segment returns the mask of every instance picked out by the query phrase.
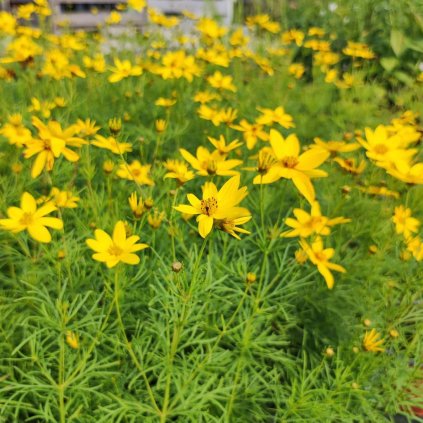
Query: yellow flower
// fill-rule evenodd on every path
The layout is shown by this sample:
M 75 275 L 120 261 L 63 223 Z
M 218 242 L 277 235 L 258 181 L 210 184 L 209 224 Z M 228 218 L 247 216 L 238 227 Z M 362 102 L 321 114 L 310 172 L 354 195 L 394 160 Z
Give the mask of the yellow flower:
M 165 217 L 165 213 L 162 211 L 163 212 L 159 212 L 156 208 L 152 214 L 151 211 L 148 215 L 147 220 L 150 226 L 154 229 L 158 229 L 160 226 Z
M 10 144 L 15 145 L 19 148 L 24 146 L 32 140 L 32 135 L 30 130 L 23 125 L 22 120 L 22 115 L 18 114 L 13 114 L 8 117 L 8 122 L 3 125 L 0 129 L 0 134 L 7 138 Z
M 84 136 L 88 136 L 95 135 L 101 127 L 97 126 L 96 125 L 96 121 L 95 121 L 88 118 L 84 120 L 80 119 L 78 119 L 76 123 L 73 125 L 79 135 Z
M 177 100 L 173 98 L 166 98 L 160 97 L 155 101 L 155 105 L 158 106 L 160 106 L 168 108 L 176 104 Z
M 122 122 L 121 118 L 117 118 L 113 117 L 115 118 L 109 119 L 108 124 L 109 129 L 113 136 L 116 136 L 121 131 L 122 127 Z
M 394 215 L 392 219 L 396 226 L 396 234 L 403 234 L 404 238 L 407 239 L 412 235 L 410 234 L 417 232 L 420 225 L 419 220 L 411 216 L 411 208 L 406 208 L 402 205 L 395 207 L 395 211 Z
M 128 6 L 138 12 L 142 12 L 142 11 L 146 6 L 146 0 L 128 0 Z
M 142 74 L 142 67 L 135 65 L 134 67 L 129 60 L 125 60 L 121 61 L 121 60 L 115 57 L 114 62 L 115 66 L 110 68 L 112 72 L 108 79 L 110 83 L 115 83 L 121 80 L 130 76 L 138 76 Z
M 226 90 L 234 92 L 236 92 L 236 88 L 234 84 L 233 85 L 233 80 L 232 76 L 228 75 L 223 75 L 220 71 L 216 71 L 215 73 L 207 78 L 207 82 L 214 88 L 222 90 Z
M 181 148 L 179 151 L 185 160 L 190 163 L 193 168 L 197 170 L 197 174 L 202 176 L 215 175 L 229 176 L 237 174 L 238 172 L 232 169 L 243 162 L 240 160 L 225 160 L 220 154 L 218 150 L 211 153 L 204 147 L 201 146 L 197 148 L 197 157 L 194 156 L 186 150 Z
M 79 347 L 79 340 L 77 335 L 72 331 L 67 331 L 66 334 L 66 342 L 70 347 L 74 349 L 78 349 Z
M 352 220 L 341 217 L 330 219 L 321 214 L 319 203 L 315 200 L 312 205 L 310 214 L 303 210 L 298 208 L 294 209 L 293 213 L 297 219 L 289 218 L 285 219 L 285 224 L 293 229 L 285 232 L 281 234 L 281 237 L 294 237 L 298 236 L 303 238 L 307 238 L 313 234 L 324 235 L 330 235 L 330 227 L 339 224 L 347 223 Z
M 242 142 L 240 142 L 236 139 L 237 140 L 232 141 L 228 144 L 226 144 L 226 141 L 224 135 L 220 135 L 219 139 L 216 139 L 212 137 L 208 137 L 208 139 L 219 152 L 222 156 L 226 156 L 229 152 L 237 148 L 242 145 Z
M 275 123 L 279 124 L 285 128 L 291 128 L 295 127 L 292 116 L 286 113 L 283 107 L 281 106 L 274 109 L 256 107 L 258 108 L 256 109 L 262 113 L 262 115 L 256 119 L 256 122 L 261 125 L 271 125 Z
M 140 218 L 144 212 L 144 204 L 141 196 L 138 200 L 137 196 L 137 192 L 133 192 L 129 198 L 130 199 L 128 199 L 131 210 L 136 218 Z
M 110 160 L 106 160 L 103 164 L 103 171 L 107 174 L 111 174 L 113 171 L 114 167 L 114 163 Z
M 133 235 L 127 238 L 124 221 L 118 221 L 115 226 L 112 237 L 102 230 L 98 228 L 95 232 L 95 239 L 87 239 L 86 242 L 89 247 L 96 252 L 91 256 L 95 260 L 105 263 L 108 268 L 111 268 L 115 266 L 120 262 L 128 264 L 135 265 L 140 262 L 140 258 L 134 253 L 149 247 L 147 244 L 137 244 L 139 236 Z
M 110 137 L 106 138 L 98 134 L 97 134 L 94 141 L 92 141 L 92 145 L 101 148 L 108 150 L 115 154 L 123 154 L 127 152 L 132 152 L 132 144 L 128 143 L 122 143 L 117 141 L 114 137 Z
M 423 184 L 423 163 L 418 163 L 412 164 L 407 160 L 398 160 L 390 166 L 387 166 L 386 169 L 388 173 L 397 179 L 409 184 Z
M 166 130 L 167 124 L 166 120 L 162 119 L 157 119 L 155 122 L 155 126 L 156 130 L 159 134 L 164 132 Z
M 226 182 L 218 192 L 216 185 L 211 182 L 207 182 L 203 187 L 203 193 L 202 200 L 198 199 L 194 194 L 188 194 L 187 197 L 190 205 L 180 205 L 175 207 L 176 210 L 184 214 L 193 215 L 197 215 L 198 228 L 200 235 L 204 238 L 211 232 L 214 223 L 220 224 L 220 221 L 225 221 L 237 222 L 226 231 L 235 236 L 234 231 L 240 229 L 234 226 L 242 223 L 236 219 L 243 219 L 250 218 L 251 214 L 247 209 L 236 206 L 247 196 L 247 187 L 243 187 L 239 189 L 240 178 L 237 174 Z M 224 230 L 224 226 L 219 226 Z
M 232 129 L 243 132 L 243 137 L 249 150 L 253 149 L 256 144 L 258 139 L 263 141 L 267 141 L 269 137 L 267 133 L 263 129 L 263 125 L 258 123 L 251 124 L 243 118 L 238 125 L 234 125 Z
M 366 330 L 366 332 L 363 339 L 363 346 L 367 351 L 374 352 L 383 352 L 384 350 L 385 349 L 381 347 L 382 343 L 383 345 L 384 339 L 378 339 L 380 338 L 380 334 L 374 329 L 373 328 L 370 332 Z
M 58 209 L 50 201 L 38 209 L 37 208 L 36 201 L 32 195 L 26 192 L 22 194 L 20 208 L 16 207 L 10 207 L 7 209 L 8 219 L 0 219 L 0 225 L 6 229 L 14 233 L 18 233 L 22 231 L 27 230 L 30 236 L 37 241 L 44 243 L 48 243 L 51 242 L 51 235 L 47 228 L 48 227 L 59 230 L 63 229 L 63 222 L 60 218 L 48 217 L 45 216 Z
M 79 147 L 88 142 L 80 138 L 75 137 L 76 131 L 75 127 L 73 126 L 63 130 L 60 124 L 55 121 L 51 121 L 46 125 L 37 118 L 33 116 L 32 123 L 38 130 L 38 138 L 33 139 L 27 143 L 27 147 L 24 152 L 24 157 L 27 158 L 37 155 L 32 167 L 31 176 L 35 178 L 40 175 L 44 168 L 48 171 L 52 171 L 55 159 L 63 155 L 68 161 L 75 162 L 79 160 L 79 155 L 67 147 L 66 145 Z
M 120 13 L 116 11 L 112 11 L 106 19 L 105 22 L 110 25 L 114 25 L 120 23 L 122 19 L 122 17 Z
M 369 158 L 378 162 L 396 162 L 399 160 L 408 160 L 418 151 L 414 149 L 406 150 L 402 148 L 402 141 L 400 137 L 396 136 L 390 136 L 385 126 L 379 125 L 374 131 L 369 128 L 365 128 L 366 140 L 359 138 L 359 142 L 364 146 L 367 151 L 366 154 Z
M 130 164 L 121 164 L 117 172 L 117 176 L 123 179 L 134 180 L 137 184 L 144 185 L 150 185 L 150 186 L 154 185 L 154 181 L 150 178 L 149 173 L 151 165 L 142 165 L 137 159 Z
M 301 246 L 308 256 L 311 262 L 316 265 L 319 272 L 324 278 L 329 289 L 332 289 L 334 285 L 334 278 L 330 270 L 346 273 L 346 269 L 338 264 L 332 263 L 329 261 L 333 256 L 336 251 L 332 248 L 324 249 L 323 243 L 321 238 L 317 237 L 314 242 L 310 245 L 304 240 L 299 241 Z
M 276 163 L 270 167 L 267 173 L 254 177 L 253 184 L 270 183 L 274 182 L 282 178 L 291 179 L 296 187 L 303 196 L 311 203 L 315 200 L 315 191 L 310 179 L 318 177 L 326 177 L 327 173 L 317 168 L 329 157 L 329 153 L 321 149 L 311 149 L 300 155 L 300 146 L 298 138 L 292 133 L 285 140 L 278 131 L 272 129 L 270 132 L 270 141 L 274 155 L 276 159 Z
M 349 56 L 362 58 L 367 59 L 373 59 L 375 56 L 367 44 L 348 41 L 346 46 L 343 50 L 344 54 Z
M 305 68 L 303 64 L 299 63 L 292 63 L 288 68 L 288 72 L 292 75 L 297 79 L 300 79 L 303 75 L 305 71 Z
M 72 195 L 74 194 L 70 191 L 60 191 L 57 187 L 53 187 L 50 194 L 50 197 L 53 202 L 54 205 L 59 208 L 75 208 L 77 207 L 77 203 L 80 199 L 79 197 Z
M 165 174 L 164 179 L 168 178 L 177 179 L 177 180 L 181 186 L 188 181 L 194 179 L 194 173 L 190 170 L 188 168 L 187 164 L 181 161 L 177 160 L 173 160 L 169 159 L 164 164 L 165 167 L 169 172 Z
M 366 167 L 366 164 L 364 160 L 363 160 L 358 164 L 357 165 L 355 159 L 345 159 L 338 157 L 336 157 L 332 160 L 335 162 L 343 169 L 348 172 L 355 175 L 358 175 L 362 173 Z
M 309 147 L 314 148 L 321 148 L 326 150 L 333 156 L 340 152 L 344 153 L 349 152 L 355 151 L 361 147 L 359 143 L 347 143 L 344 141 L 324 141 L 318 137 L 314 137 L 314 143 Z

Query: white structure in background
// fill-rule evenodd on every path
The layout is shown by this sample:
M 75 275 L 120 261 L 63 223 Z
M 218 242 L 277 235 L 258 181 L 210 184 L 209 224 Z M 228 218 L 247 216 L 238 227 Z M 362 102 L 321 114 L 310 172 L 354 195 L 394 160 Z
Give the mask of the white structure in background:
M 219 18 L 226 25 L 232 24 L 234 8 L 234 0 L 148 0 L 148 6 L 158 10 L 169 15 L 179 15 L 183 11 L 188 11 L 200 16 L 214 16 Z
M 52 20 L 54 28 L 58 30 L 65 24 L 74 29 L 96 29 L 98 25 L 103 24 L 112 11 L 118 4 L 125 3 L 125 0 L 49 0 L 53 13 Z M 199 16 L 206 16 L 215 17 L 222 21 L 223 24 L 228 25 L 232 22 L 234 9 L 234 0 L 147 0 L 148 6 L 170 16 L 180 16 L 184 10 Z M 129 10 L 122 13 L 122 19 L 118 26 L 122 28 L 130 26 L 131 24 L 139 27 L 145 26 L 147 19 L 146 12 L 140 13 Z M 31 0 L 3 0 L 1 3 L 1 8 L 14 11 L 20 5 L 31 3 Z M 95 9 L 95 13 L 91 12 Z

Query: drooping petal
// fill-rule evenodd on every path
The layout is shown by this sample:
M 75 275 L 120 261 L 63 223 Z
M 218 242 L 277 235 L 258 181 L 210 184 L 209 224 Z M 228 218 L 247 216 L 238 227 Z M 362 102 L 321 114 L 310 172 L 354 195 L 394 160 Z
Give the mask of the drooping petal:
M 317 268 L 319 272 L 324 278 L 329 289 L 332 289 L 334 285 L 334 278 L 332 274 L 329 269 L 325 266 L 321 264 L 318 264 Z
M 39 224 L 32 224 L 34 225 L 29 225 L 27 229 L 31 237 L 37 241 L 44 243 L 48 243 L 51 242 L 51 235 L 47 228 Z
M 301 155 L 298 160 L 299 162 L 295 169 L 305 171 L 314 169 L 318 167 L 330 156 L 330 152 L 322 149 L 310 149 Z
M 309 178 L 305 175 L 302 173 L 298 172 L 293 176 L 292 180 L 294 184 L 301 194 L 311 203 L 315 200 L 315 193 L 314 188 Z
M 205 215 L 201 215 L 197 217 L 199 233 L 202 238 L 204 238 L 211 232 L 213 225 L 213 218 L 209 216 Z

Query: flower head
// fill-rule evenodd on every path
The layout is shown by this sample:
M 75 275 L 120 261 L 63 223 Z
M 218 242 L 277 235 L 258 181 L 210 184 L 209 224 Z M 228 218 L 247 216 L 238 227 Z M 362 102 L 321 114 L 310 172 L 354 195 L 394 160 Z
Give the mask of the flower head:
M 187 197 L 190 205 L 180 205 L 174 208 L 184 214 L 193 215 L 198 215 L 197 219 L 199 232 L 204 239 L 212 230 L 214 223 L 221 229 L 235 236 L 235 232 L 244 232 L 235 226 L 250 220 L 251 214 L 246 208 L 236 206 L 247 196 L 247 187 L 239 188 L 240 181 L 240 177 L 237 175 L 227 181 L 218 192 L 215 183 L 207 182 L 203 187 L 203 193 L 202 200 L 198 199 L 194 194 L 188 194 Z
M 59 230 L 63 228 L 63 221 L 58 218 L 45 216 L 58 209 L 52 202 L 49 202 L 37 209 L 37 205 L 36 201 L 32 195 L 26 192 L 22 194 L 20 208 L 16 207 L 10 207 L 7 209 L 8 219 L 0 219 L 0 225 L 11 232 L 16 233 L 27 230 L 30 236 L 38 242 L 47 243 L 51 242 L 51 235 L 47 228 L 48 227 Z
M 95 251 L 92 257 L 95 260 L 105 263 L 108 268 L 115 267 L 120 262 L 128 264 L 135 265 L 140 262 L 140 258 L 134 253 L 149 247 L 147 244 L 137 243 L 140 238 L 136 235 L 133 235 L 127 238 L 124 221 L 118 221 L 115 226 L 112 237 L 102 230 L 98 228 L 95 232 L 95 239 L 87 239 L 86 242 L 91 249 Z

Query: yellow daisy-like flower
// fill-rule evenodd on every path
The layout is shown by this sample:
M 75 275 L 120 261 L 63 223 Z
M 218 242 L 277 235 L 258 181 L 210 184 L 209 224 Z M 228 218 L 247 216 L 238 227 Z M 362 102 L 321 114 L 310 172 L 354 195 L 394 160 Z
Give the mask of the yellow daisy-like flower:
M 198 199 L 194 194 L 188 194 L 187 198 L 191 205 L 180 205 L 175 207 L 176 210 L 182 213 L 190 215 L 197 215 L 198 228 L 200 235 L 204 238 L 211 232 L 214 223 L 223 230 L 235 236 L 235 231 L 242 232 L 236 225 L 245 223 L 251 216 L 250 212 L 245 208 L 236 206 L 247 196 L 247 187 L 239 188 L 240 178 L 238 174 L 227 181 L 218 192 L 215 184 L 208 182 L 203 186 L 203 196 L 202 200 Z
M 329 261 L 333 256 L 336 251 L 332 248 L 327 248 L 325 249 L 321 238 L 317 237 L 315 241 L 310 245 L 304 240 L 300 240 L 300 244 L 312 263 L 316 265 L 319 272 L 324 278 L 329 289 L 332 289 L 334 285 L 334 278 L 330 270 L 332 270 L 344 273 L 347 272 L 345 268 L 337 264 L 333 263 Z
M 410 238 L 411 234 L 417 232 L 420 225 L 420 221 L 412 216 L 411 208 L 406 208 L 402 205 L 395 207 L 394 217 L 393 215 L 392 220 L 396 226 L 396 234 L 403 234 L 405 239 Z
M 363 341 L 363 346 L 367 351 L 374 352 L 383 352 L 384 350 L 385 349 L 381 347 L 382 343 L 383 345 L 384 339 L 378 339 L 380 338 L 380 334 L 374 329 L 373 328 L 370 332 L 366 331 Z
M 86 242 L 91 249 L 95 251 L 92 258 L 97 261 L 104 262 L 108 268 L 115 267 L 120 262 L 128 264 L 135 265 L 140 262 L 140 258 L 134 253 L 141 250 L 148 248 L 148 245 L 143 243 L 137 244 L 140 236 L 134 235 L 127 238 L 124 221 L 118 221 L 115 226 L 112 237 L 102 230 L 98 228 L 95 232 L 95 239 L 87 239 Z
M 132 180 L 141 185 L 150 185 L 150 186 L 154 185 L 154 181 L 150 177 L 149 172 L 152 165 L 142 165 L 137 159 L 130 164 L 121 164 L 117 172 L 117 176 L 123 179 Z
M 20 208 L 16 207 L 9 207 L 7 210 L 8 219 L 0 219 L 0 225 L 6 229 L 14 233 L 18 233 L 22 231 L 27 230 L 30 236 L 38 242 L 47 243 L 51 242 L 51 235 L 47 228 L 48 227 L 59 230 L 63 228 L 63 221 L 58 218 L 45 216 L 58 209 L 51 201 L 37 209 L 37 205 L 36 201 L 32 195 L 26 192 L 22 194 Z

